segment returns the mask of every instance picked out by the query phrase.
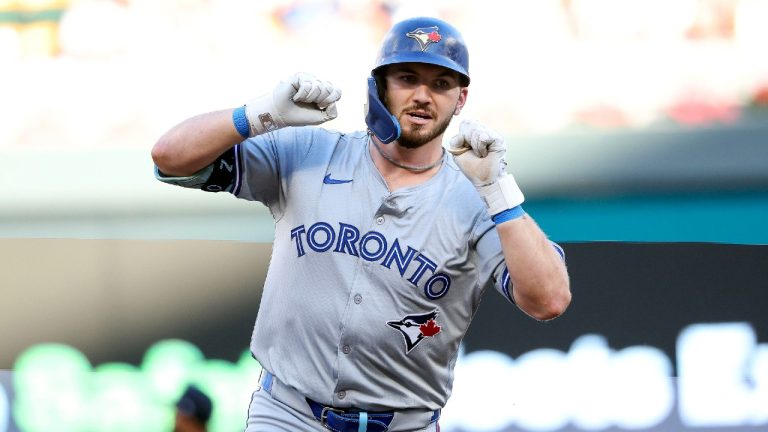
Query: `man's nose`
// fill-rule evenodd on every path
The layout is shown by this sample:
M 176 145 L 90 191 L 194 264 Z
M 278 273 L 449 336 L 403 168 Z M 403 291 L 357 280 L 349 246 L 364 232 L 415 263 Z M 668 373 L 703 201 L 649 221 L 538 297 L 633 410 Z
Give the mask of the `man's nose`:
M 415 87 L 413 94 L 413 101 L 419 103 L 429 103 L 431 100 L 431 92 L 427 84 L 420 84 Z

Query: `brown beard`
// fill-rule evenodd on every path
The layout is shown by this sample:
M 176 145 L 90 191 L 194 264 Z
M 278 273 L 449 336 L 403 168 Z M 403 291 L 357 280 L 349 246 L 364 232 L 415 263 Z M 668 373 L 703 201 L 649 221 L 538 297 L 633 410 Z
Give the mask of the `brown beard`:
M 397 141 L 401 147 L 412 149 L 416 149 L 431 141 L 444 133 L 448 127 L 451 121 L 451 116 L 449 116 L 438 124 L 431 130 L 424 130 L 424 126 L 417 126 L 415 130 L 407 131 L 403 128 L 400 120 L 407 112 L 419 109 L 429 111 L 432 117 L 436 118 L 435 112 L 421 105 L 417 105 L 403 110 L 397 118 L 401 126 L 401 133 Z M 389 105 L 389 101 L 385 99 L 385 105 L 391 113 L 392 110 Z

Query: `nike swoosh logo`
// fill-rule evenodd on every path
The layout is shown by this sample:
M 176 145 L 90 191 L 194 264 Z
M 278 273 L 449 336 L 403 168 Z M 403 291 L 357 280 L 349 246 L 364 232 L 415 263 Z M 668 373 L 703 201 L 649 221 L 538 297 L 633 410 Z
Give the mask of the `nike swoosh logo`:
M 347 180 L 343 180 L 335 179 L 331 178 L 331 174 L 329 173 L 324 177 L 323 182 L 323 183 L 328 184 L 341 184 L 348 183 L 354 181 L 351 179 Z

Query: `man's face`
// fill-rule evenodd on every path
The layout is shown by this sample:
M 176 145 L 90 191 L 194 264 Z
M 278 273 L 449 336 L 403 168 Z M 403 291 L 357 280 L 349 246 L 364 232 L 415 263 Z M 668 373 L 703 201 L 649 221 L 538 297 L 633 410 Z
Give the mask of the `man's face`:
M 401 134 L 397 141 L 402 146 L 408 148 L 418 148 L 436 139 L 441 140 L 443 134 L 447 128 L 453 115 L 458 115 L 465 102 L 468 88 L 460 86 L 460 75 L 454 71 L 440 66 L 420 63 L 402 63 L 388 66 L 385 73 L 386 89 L 385 105 L 398 120 L 401 127 Z

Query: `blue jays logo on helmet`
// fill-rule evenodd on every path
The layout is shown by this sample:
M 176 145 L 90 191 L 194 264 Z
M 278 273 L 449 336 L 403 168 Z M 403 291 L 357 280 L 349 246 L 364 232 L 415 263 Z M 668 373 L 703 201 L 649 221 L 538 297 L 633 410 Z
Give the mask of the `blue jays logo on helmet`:
M 388 321 L 387 325 L 399 331 L 403 337 L 406 347 L 406 354 L 410 353 L 416 346 L 428 337 L 433 337 L 441 331 L 441 327 L 437 323 L 436 318 L 438 313 L 437 309 L 427 313 L 408 315 L 399 320 L 393 321 Z
M 442 38 L 439 32 L 439 28 L 436 26 L 432 26 L 430 27 L 423 27 L 415 29 L 406 33 L 406 37 L 412 38 L 418 41 L 421 47 L 421 51 L 425 51 L 430 44 L 434 43 L 438 43 Z
M 373 76 L 384 67 L 391 64 L 411 62 L 433 64 L 447 68 L 460 74 L 463 86 L 469 86 L 469 59 L 468 50 L 462 36 L 458 30 L 450 24 L 442 20 L 431 17 L 416 17 L 396 23 L 385 36 L 372 71 Z

